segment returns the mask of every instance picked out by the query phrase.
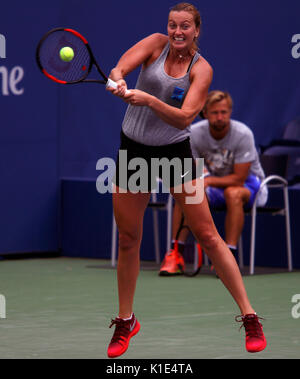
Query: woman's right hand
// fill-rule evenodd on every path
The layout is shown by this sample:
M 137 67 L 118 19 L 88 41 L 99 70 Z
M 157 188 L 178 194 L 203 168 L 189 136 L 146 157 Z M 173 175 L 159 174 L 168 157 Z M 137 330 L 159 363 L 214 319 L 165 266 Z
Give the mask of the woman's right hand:
M 120 79 L 116 81 L 117 85 L 118 85 L 117 89 L 116 89 L 112 87 L 106 87 L 107 90 L 116 96 L 120 97 L 124 97 L 125 94 L 127 89 L 127 84 L 125 80 L 124 79 Z

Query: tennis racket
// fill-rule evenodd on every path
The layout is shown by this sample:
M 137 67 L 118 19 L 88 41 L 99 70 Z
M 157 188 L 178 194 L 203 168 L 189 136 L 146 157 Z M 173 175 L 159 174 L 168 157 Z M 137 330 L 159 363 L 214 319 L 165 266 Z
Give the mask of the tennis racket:
M 43 74 L 50 79 L 61 84 L 75 84 L 84 82 L 89 83 L 97 83 L 104 84 L 108 87 L 117 88 L 117 83 L 108 78 L 101 69 L 97 62 L 87 41 L 82 35 L 73 29 L 61 28 L 55 28 L 46 33 L 42 38 L 38 44 L 36 52 L 36 59 L 38 66 Z M 61 59 L 60 52 L 64 47 L 68 47 L 72 49 L 74 53 L 74 57 L 69 61 L 67 62 Z M 95 66 L 102 79 L 87 79 L 87 78 L 91 71 L 93 66 Z
M 196 244 L 197 251 L 195 255 L 195 241 L 194 237 L 191 232 L 185 242 L 184 251 L 182 252 L 182 256 L 184 260 L 184 267 L 179 263 L 180 268 L 185 276 L 192 277 L 196 276 L 200 271 L 202 267 L 203 260 L 203 256 L 201 247 L 199 243 Z M 178 245 L 178 241 L 180 234 L 183 229 L 187 229 L 190 230 L 188 226 L 184 224 L 184 216 L 182 216 L 181 222 L 179 227 L 175 238 L 174 249 L 179 254 Z

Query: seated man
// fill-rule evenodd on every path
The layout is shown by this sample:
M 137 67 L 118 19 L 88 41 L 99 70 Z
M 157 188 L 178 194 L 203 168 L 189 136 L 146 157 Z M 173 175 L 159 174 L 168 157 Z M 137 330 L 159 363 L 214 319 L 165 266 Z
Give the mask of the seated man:
M 191 145 L 194 157 L 204 158 L 205 168 L 204 177 L 204 186 L 211 209 L 226 206 L 225 231 L 225 241 L 235 256 L 237 245 L 244 226 L 244 207 L 251 208 L 261 183 L 265 176 L 259 160 L 254 141 L 253 133 L 245 124 L 231 119 L 232 109 L 232 100 L 230 94 L 220 91 L 213 91 L 208 94 L 206 103 L 203 110 L 204 120 L 192 125 L 191 130 Z M 161 276 L 182 274 L 181 268 L 184 263 L 183 258 L 180 254 L 183 250 L 188 231 L 183 229 L 177 239 L 178 252 L 173 249 L 178 229 L 182 219 L 182 214 L 179 208 L 175 203 L 173 219 L 172 249 L 166 255 L 160 269 Z M 266 185 L 260 192 L 257 205 L 262 206 L 266 204 L 268 194 Z

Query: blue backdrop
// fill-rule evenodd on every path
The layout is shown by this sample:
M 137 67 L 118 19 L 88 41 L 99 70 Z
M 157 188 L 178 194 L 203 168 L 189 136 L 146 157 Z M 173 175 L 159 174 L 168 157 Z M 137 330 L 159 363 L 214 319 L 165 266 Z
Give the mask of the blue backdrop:
M 59 246 L 60 211 L 59 206 L 60 178 L 96 179 L 99 174 L 96 170 L 96 162 L 103 157 L 115 157 L 121 124 L 126 107 L 124 103 L 106 92 L 103 87 L 96 84 L 61 86 L 51 82 L 41 75 L 35 63 L 35 48 L 40 37 L 51 28 L 62 26 L 77 29 L 87 38 L 103 70 L 108 73 L 116 63 L 123 52 L 140 39 L 154 32 L 166 33 L 168 9 L 177 2 L 168 0 L 146 2 L 141 0 L 103 2 L 94 0 L 53 0 L 50 5 L 32 0 L 24 2 L 13 0 L 0 5 L 0 33 L 5 39 L 6 58 L 0 58 L 0 149 L 1 169 L 0 204 L 0 252 L 41 251 L 57 250 Z M 214 77 L 211 89 L 229 90 L 235 100 L 233 117 L 247 123 L 254 132 L 257 144 L 267 144 L 271 139 L 280 137 L 286 122 L 300 116 L 300 59 L 293 58 L 292 49 L 300 50 L 292 41 L 293 36 L 300 33 L 299 15 L 300 11 L 300 0 L 254 0 L 248 1 L 231 0 L 215 2 L 204 0 L 194 2 L 202 14 L 203 26 L 200 41 L 200 53 L 210 62 L 214 70 Z M 134 86 L 138 70 L 128 77 L 129 86 Z M 104 221 L 107 216 L 107 210 L 103 215 Z M 107 228 L 110 233 L 110 222 Z

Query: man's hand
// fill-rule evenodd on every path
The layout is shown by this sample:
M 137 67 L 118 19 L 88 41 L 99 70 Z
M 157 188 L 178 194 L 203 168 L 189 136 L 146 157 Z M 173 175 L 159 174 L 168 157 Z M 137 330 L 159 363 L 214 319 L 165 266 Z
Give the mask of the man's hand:
M 234 164 L 234 172 L 231 174 L 222 177 L 216 176 L 209 176 L 205 177 L 204 184 L 205 188 L 209 186 L 215 187 L 224 188 L 231 186 L 235 186 L 242 187 L 248 176 L 251 164 L 251 162 L 246 163 Z

